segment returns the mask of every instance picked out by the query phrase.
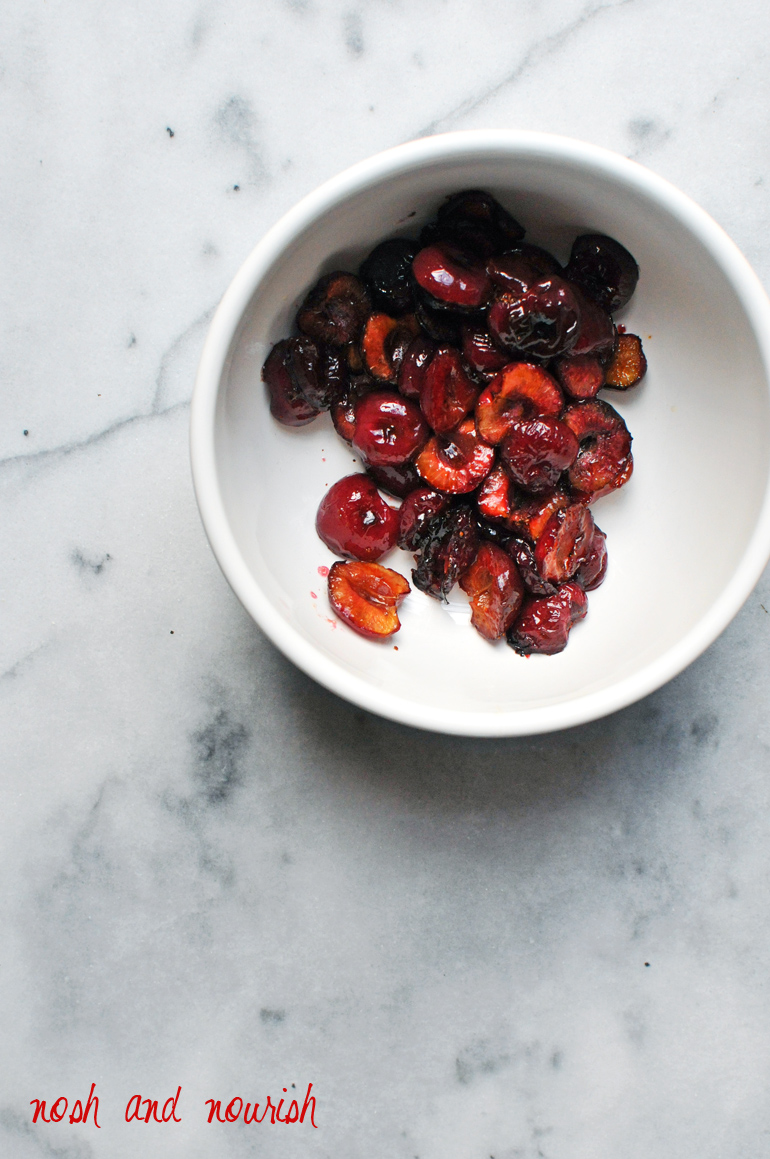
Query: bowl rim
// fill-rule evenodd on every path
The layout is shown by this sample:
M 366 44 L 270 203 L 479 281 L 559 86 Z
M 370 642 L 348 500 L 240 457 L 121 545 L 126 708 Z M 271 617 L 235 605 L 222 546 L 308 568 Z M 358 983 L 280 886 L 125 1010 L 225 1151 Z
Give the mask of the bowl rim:
M 340 667 L 288 623 L 272 605 L 245 562 L 229 524 L 217 477 L 215 424 L 218 396 L 242 319 L 257 286 L 284 249 L 311 224 L 341 200 L 397 174 L 430 162 L 486 152 L 562 161 L 598 172 L 658 203 L 695 236 L 721 268 L 733 288 L 753 330 L 764 369 L 766 387 L 770 395 L 770 302 L 760 281 L 738 247 L 704 209 L 670 183 L 637 162 L 602 147 L 571 138 L 526 130 L 471 130 L 426 137 L 390 148 L 351 166 L 303 197 L 266 232 L 235 275 L 212 319 L 201 356 L 192 398 L 190 421 L 190 451 L 194 490 L 203 524 L 216 560 L 236 596 L 269 639 L 304 672 L 333 692 L 370 712 L 411 726 L 447 734 L 496 737 L 533 735 L 562 729 L 595 720 L 636 702 L 678 675 L 716 640 L 750 595 L 770 557 L 770 470 L 756 526 L 733 576 L 714 603 L 682 639 L 637 672 L 608 687 L 556 704 L 506 711 L 465 713 L 412 702 L 381 690 Z

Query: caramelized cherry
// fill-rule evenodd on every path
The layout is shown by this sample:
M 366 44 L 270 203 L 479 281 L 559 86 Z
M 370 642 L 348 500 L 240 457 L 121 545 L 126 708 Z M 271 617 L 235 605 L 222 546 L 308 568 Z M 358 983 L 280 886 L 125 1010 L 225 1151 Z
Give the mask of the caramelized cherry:
M 366 375 L 352 375 L 344 385 L 341 394 L 334 399 L 330 408 L 332 420 L 337 433 L 347 442 L 351 444 L 355 432 L 356 416 L 356 408 L 362 397 L 378 388 L 376 383 Z
M 533 550 L 530 544 L 523 539 L 516 537 L 512 537 L 506 548 L 516 563 L 525 587 L 530 594 L 541 596 L 554 595 L 558 589 L 555 585 L 543 579 L 538 571 Z
M 370 253 L 360 267 L 359 275 L 368 289 L 374 309 L 398 315 L 410 311 L 413 303 L 413 286 L 411 265 L 418 249 L 413 241 L 405 238 L 392 238 L 381 243 Z
M 405 352 L 399 372 L 398 381 L 399 392 L 407 398 L 419 399 L 422 391 L 428 366 L 436 350 L 435 343 L 429 339 L 419 335 L 411 341 Z
M 352 561 L 347 563 L 336 562 L 330 570 L 328 578 L 328 591 L 330 603 L 335 613 L 355 631 L 367 638 L 376 640 L 388 638 L 401 628 L 396 609 L 411 589 L 407 580 L 398 573 L 377 563 Z
M 503 466 L 498 463 L 490 472 L 483 481 L 479 489 L 477 497 L 477 506 L 480 514 L 483 518 L 496 522 L 502 522 L 509 519 L 513 503 L 514 488 L 512 479 Z
M 446 509 L 450 503 L 448 497 L 430 488 L 418 487 L 406 497 L 399 511 L 399 521 L 398 546 L 409 551 L 417 550 L 427 531 L 429 522 Z
M 509 363 L 481 394 L 477 402 L 475 412 L 479 433 L 488 442 L 494 445 L 502 440 L 514 422 L 537 415 L 559 415 L 565 401 L 557 383 L 543 368 L 531 363 L 517 363 Z
M 595 527 L 592 515 L 585 505 L 577 503 L 552 515 L 535 546 L 534 556 L 539 573 L 544 580 L 557 584 L 563 583 L 573 578 L 578 570 L 588 559 L 592 551 Z
M 577 284 L 588 296 L 596 301 L 607 313 L 613 313 L 626 305 L 635 290 L 639 275 L 639 268 L 633 256 L 616 239 L 600 234 L 587 234 L 578 237 L 574 242 L 565 276 Z
M 297 325 L 303 333 L 316 340 L 336 347 L 345 346 L 356 340 L 370 311 L 370 302 L 364 286 L 355 276 L 343 271 L 337 271 L 321 278 L 309 292 L 297 314 Z
M 647 362 L 642 347 L 641 339 L 637 335 L 629 333 L 619 333 L 617 339 L 617 344 L 611 360 L 607 366 L 606 377 L 606 385 L 615 389 L 626 390 L 638 384 L 645 375 L 647 368 Z
M 566 353 L 574 346 L 579 333 L 580 315 L 577 299 L 567 281 L 555 275 L 531 284 L 521 292 L 510 290 L 502 291 L 490 306 L 488 316 L 489 329 L 495 341 L 505 348 L 528 357 L 550 358 Z
M 463 324 L 461 328 L 462 342 L 462 354 L 468 364 L 479 374 L 485 377 L 498 373 L 510 360 L 510 356 L 496 348 L 488 331 L 479 324 Z
M 569 471 L 569 482 L 577 494 L 590 500 L 596 499 L 620 487 L 630 478 L 633 468 L 631 449 L 632 438 L 622 418 L 615 409 L 601 399 L 573 403 L 565 409 L 563 419 L 579 440 L 580 446 L 577 457 Z
M 279 341 L 271 350 L 263 366 L 262 375 L 270 396 L 270 409 L 273 417 L 284 425 L 295 426 L 305 425 L 316 417 L 322 408 L 319 391 L 319 359 L 318 348 L 312 340 L 300 337 Z
M 419 250 L 413 262 L 413 273 L 418 284 L 437 305 L 459 310 L 477 310 L 486 304 L 489 297 L 491 284 L 483 263 L 451 243 L 437 243 Z
M 510 428 L 500 447 L 501 456 L 508 468 L 514 481 L 524 490 L 531 494 L 543 494 L 554 489 L 563 471 L 570 467 L 578 453 L 578 440 L 567 425 L 554 417 L 540 416 L 532 419 L 516 421 Z
M 440 491 L 451 494 L 463 494 L 474 490 L 490 471 L 494 460 L 495 449 L 480 439 L 474 420 L 470 418 L 463 421 L 454 431 L 442 436 L 433 436 L 416 459 L 417 470 L 430 486 Z
M 555 368 L 555 373 L 566 394 L 573 399 L 585 399 L 594 398 L 605 382 L 605 371 L 597 356 L 586 354 L 574 354 L 556 361 Z
M 451 347 L 441 347 L 435 353 L 427 368 L 419 405 L 429 424 L 437 434 L 444 434 L 454 429 L 473 407 L 479 390 L 468 376 L 458 351 Z
M 368 463 L 377 466 L 401 464 L 412 458 L 426 442 L 429 432 L 421 411 L 414 403 L 393 391 L 378 390 L 366 395 L 356 406 L 353 444 Z
M 507 635 L 508 644 L 519 654 L 528 655 L 535 653 L 553 655 L 563 651 L 567 644 L 570 630 L 573 624 L 583 618 L 587 611 L 587 599 L 583 590 L 578 584 L 570 582 L 559 587 L 555 594 L 539 598 L 529 597 L 524 603 L 522 611 Z
M 608 560 L 606 544 L 606 535 L 595 525 L 590 550 L 588 555 L 575 574 L 574 579 L 586 591 L 592 591 L 599 587 L 605 578 Z
M 524 596 L 524 585 L 512 557 L 501 548 L 489 542 L 481 544 L 473 562 L 459 579 L 460 588 L 470 596 L 471 622 L 484 638 L 493 641 L 502 637 L 511 626 L 521 607 Z
M 412 571 L 413 582 L 418 589 L 433 597 L 444 601 L 459 577 L 471 565 L 479 546 L 479 536 L 476 521 L 471 508 L 465 504 L 450 508 L 429 521 L 421 538 L 419 553 L 415 557 L 418 567 Z
M 378 487 L 395 496 L 403 499 L 414 490 L 422 485 L 422 481 L 412 460 L 399 464 L 385 464 L 375 465 L 368 463 L 366 467 L 368 473 L 375 481 Z
M 353 474 L 338 481 L 326 493 L 319 506 L 316 518 L 316 531 L 324 543 L 336 554 L 367 562 L 374 562 L 396 545 L 399 525 L 399 514 L 384 501 L 372 479 L 363 474 Z
M 371 376 L 381 381 L 392 382 L 396 380 L 407 349 L 416 334 L 417 324 L 414 318 L 397 319 L 383 313 L 373 313 L 368 318 L 365 324 L 361 340 L 361 350 L 365 367 Z

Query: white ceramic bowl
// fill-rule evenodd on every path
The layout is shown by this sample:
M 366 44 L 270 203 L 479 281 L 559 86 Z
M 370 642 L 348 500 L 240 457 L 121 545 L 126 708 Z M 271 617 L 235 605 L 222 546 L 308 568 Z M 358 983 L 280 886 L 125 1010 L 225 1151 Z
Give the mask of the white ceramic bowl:
M 502 736 L 550 731 L 600 717 L 654 691 L 696 658 L 726 626 L 752 590 L 770 554 L 770 391 L 770 305 L 758 280 L 734 244 L 704 211 L 658 176 L 622 157 L 582 142 L 536 133 L 495 131 L 451 134 L 410 142 L 354 166 L 302 200 L 264 236 L 236 276 L 212 322 L 198 372 L 191 417 L 192 464 L 198 504 L 212 548 L 237 597 L 273 642 L 304 671 L 343 697 L 381 715 L 423 728 L 458 734 Z M 368 642 L 334 619 L 319 570 L 334 560 L 314 532 L 315 511 L 327 485 L 358 467 L 354 454 L 336 435 L 327 414 L 300 430 L 281 427 L 271 418 L 259 372 L 270 345 L 289 333 L 296 306 L 320 273 L 339 267 L 354 270 L 373 244 L 393 234 L 414 232 L 448 193 L 468 187 L 488 188 L 527 227 L 528 237 L 566 258 L 574 235 L 591 230 L 613 235 L 632 251 L 642 268 L 638 289 L 622 321 L 643 337 L 650 365 L 646 380 L 634 393 L 607 392 L 634 435 L 635 472 L 627 487 L 595 504 L 595 518 L 608 535 L 609 569 L 605 585 L 590 595 L 588 617 L 573 630 L 567 650 L 558 656 L 521 658 L 503 643 L 489 645 L 468 624 L 468 606 L 458 588 L 447 609 L 416 590 L 402 605 L 402 631 L 388 643 Z M 409 576 L 412 558 L 395 550 L 384 562 Z

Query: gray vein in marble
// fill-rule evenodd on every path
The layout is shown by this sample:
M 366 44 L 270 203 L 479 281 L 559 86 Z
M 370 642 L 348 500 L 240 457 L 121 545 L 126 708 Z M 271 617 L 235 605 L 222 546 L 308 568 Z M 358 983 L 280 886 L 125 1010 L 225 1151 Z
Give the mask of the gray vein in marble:
M 505 89 L 515 84 L 543 60 L 562 49 L 574 35 L 600 15 L 609 10 L 615 10 L 630 4 L 634 0 L 615 0 L 615 2 L 602 3 L 586 9 L 573 21 L 561 29 L 531 46 L 517 66 L 503 78 L 480 92 L 468 97 L 415 133 L 414 137 L 422 137 L 445 131 L 455 126 L 457 122 L 485 105 Z
M 9 1134 L 26 1139 L 35 1147 L 38 1153 L 46 1159 L 92 1159 L 94 1152 L 90 1144 L 82 1140 L 74 1140 L 72 1145 L 56 1146 L 51 1145 L 30 1122 L 26 1121 L 19 1112 L 10 1107 L 0 1109 L 0 1124 Z

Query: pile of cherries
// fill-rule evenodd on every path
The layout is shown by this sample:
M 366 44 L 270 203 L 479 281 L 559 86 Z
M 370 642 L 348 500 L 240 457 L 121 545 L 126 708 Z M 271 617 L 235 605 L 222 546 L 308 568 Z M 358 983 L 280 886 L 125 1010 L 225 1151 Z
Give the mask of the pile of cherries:
M 364 260 L 357 276 L 340 270 L 322 277 L 305 298 L 296 316 L 298 334 L 275 344 L 262 369 L 275 419 L 290 426 L 304 425 L 328 408 L 337 432 L 356 449 L 367 469 L 334 483 L 320 503 L 315 526 L 322 541 L 343 559 L 329 569 L 329 599 L 337 615 L 367 638 L 386 639 L 400 628 L 397 607 L 411 589 L 404 576 L 375 562 L 396 545 L 415 553 L 414 586 L 443 601 L 456 582 L 470 597 L 473 624 L 488 641 L 504 637 L 518 653 L 557 653 L 565 648 L 571 626 L 587 614 L 587 593 L 603 582 L 607 565 L 605 534 L 595 525 L 589 504 L 625 484 L 632 474 L 631 436 L 619 412 L 596 396 L 601 388 L 628 389 L 641 381 L 647 366 L 640 339 L 613 323 L 612 314 L 628 303 L 640 274 L 633 256 L 614 239 L 597 233 L 578 236 L 565 268 L 546 250 L 523 241 L 525 230 L 489 193 L 470 189 L 449 196 L 416 241 L 401 237 L 384 240 Z M 404 501 L 397 510 L 382 498 L 381 490 Z

